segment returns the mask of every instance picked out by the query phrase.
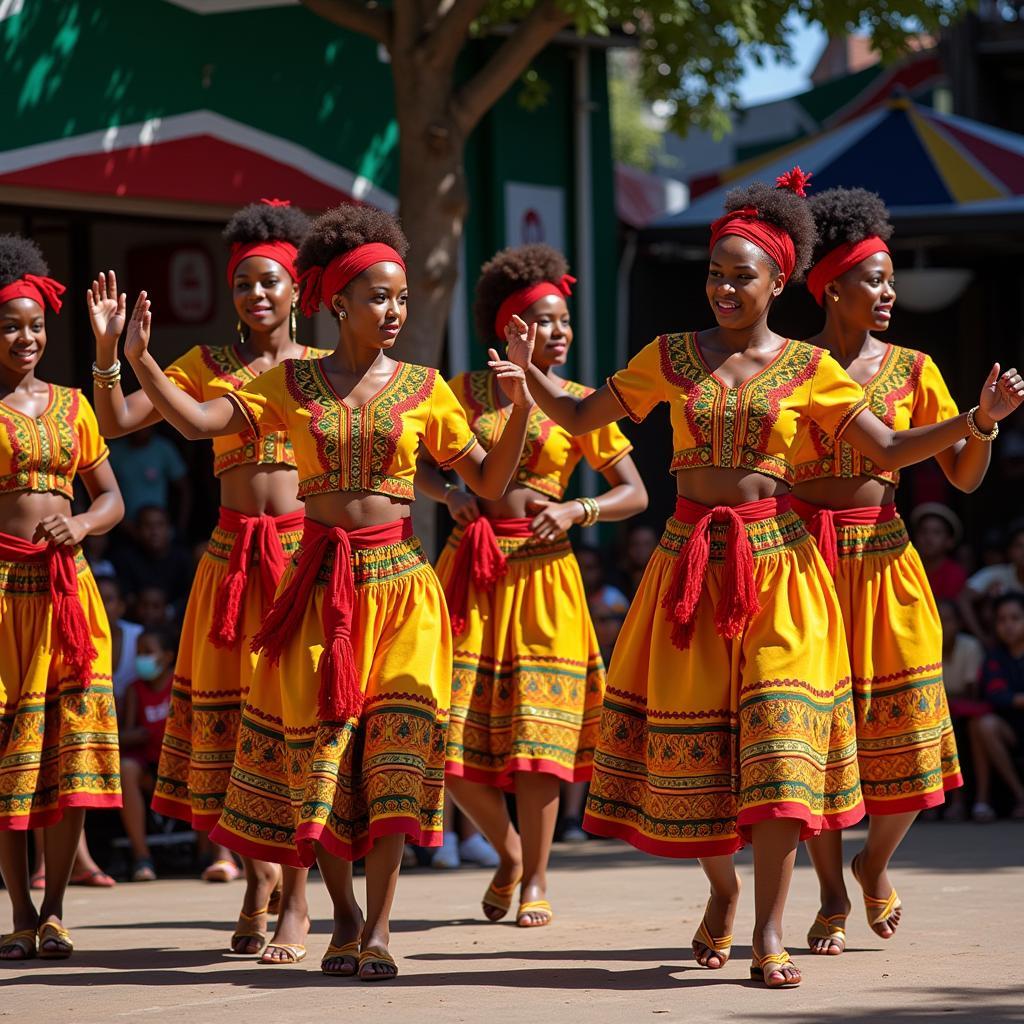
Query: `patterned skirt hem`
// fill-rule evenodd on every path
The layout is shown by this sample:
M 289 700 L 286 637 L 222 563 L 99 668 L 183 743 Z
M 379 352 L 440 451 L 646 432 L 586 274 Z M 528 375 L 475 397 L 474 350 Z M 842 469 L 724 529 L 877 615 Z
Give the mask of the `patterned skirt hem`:
M 153 811 L 161 815 L 185 822 L 190 825 L 193 830 L 204 832 L 209 832 L 217 825 L 222 808 L 204 813 L 197 812 L 188 799 L 180 801 L 161 795 L 155 795 L 152 799 L 150 805 Z
M 853 826 L 862 821 L 867 812 L 866 805 L 862 800 L 857 806 L 837 813 L 823 815 L 823 824 L 822 831 L 840 831 Z
M 494 772 L 468 765 L 458 761 L 448 760 L 445 766 L 445 777 L 456 777 L 511 793 L 515 788 L 514 774 L 522 772 L 553 775 L 563 782 L 570 783 L 589 782 L 593 774 L 593 763 L 573 768 L 561 763 L 547 759 L 519 757 L 513 759 L 499 770 Z
M 946 792 L 963 786 L 963 779 L 960 772 L 943 779 L 943 788 L 907 797 L 901 797 L 890 800 L 874 798 L 865 795 L 866 814 L 873 816 L 881 816 L 926 810 L 943 805 Z
M 315 843 L 319 843 L 328 853 L 337 858 L 352 862 L 362 859 L 370 851 L 377 840 L 384 837 L 403 834 L 414 845 L 424 848 L 434 848 L 442 846 L 443 838 L 441 831 L 424 831 L 418 819 L 409 815 L 375 819 L 370 823 L 368 832 L 352 843 L 341 840 L 321 823 L 309 822 L 300 825 L 296 832 L 296 842 L 300 864 L 304 867 L 311 867 L 316 861 Z
M 222 845 L 244 857 L 294 868 L 302 868 L 308 866 L 303 864 L 295 847 L 279 844 L 258 842 L 231 831 L 218 823 L 209 832 L 210 843 Z
M 118 794 L 69 794 L 61 797 L 57 807 L 33 812 L 27 815 L 0 817 L 0 831 L 25 831 L 37 828 L 47 828 L 59 822 L 65 810 L 78 808 L 93 809 L 116 809 L 122 807 L 122 795 Z
M 624 841 L 642 852 L 657 856 L 675 859 L 690 859 L 734 854 L 743 847 L 743 842 L 739 836 L 724 839 L 692 840 L 684 843 L 653 838 L 624 822 L 595 817 L 588 811 L 584 817 L 582 828 L 592 835 Z

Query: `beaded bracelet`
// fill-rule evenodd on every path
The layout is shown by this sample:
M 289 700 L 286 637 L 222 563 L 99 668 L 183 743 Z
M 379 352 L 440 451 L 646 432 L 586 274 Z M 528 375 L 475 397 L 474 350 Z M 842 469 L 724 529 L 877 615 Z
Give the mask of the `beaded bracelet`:
M 987 433 L 982 431 L 977 425 L 975 417 L 981 406 L 976 406 L 969 410 L 967 417 L 967 424 L 971 435 L 978 440 L 985 442 L 991 442 L 995 440 L 999 433 L 999 426 L 998 422 L 994 423 L 993 429 Z

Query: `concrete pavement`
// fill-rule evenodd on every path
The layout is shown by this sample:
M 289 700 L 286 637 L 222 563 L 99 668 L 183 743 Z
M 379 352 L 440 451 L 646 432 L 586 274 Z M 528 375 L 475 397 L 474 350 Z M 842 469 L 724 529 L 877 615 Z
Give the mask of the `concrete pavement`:
M 849 926 L 850 949 L 840 958 L 814 958 L 805 952 L 804 936 L 816 909 L 816 885 L 802 854 L 786 920 L 789 947 L 804 971 L 804 986 L 794 991 L 768 991 L 748 979 L 752 876 L 749 850 L 739 857 L 745 888 L 731 961 L 723 971 L 709 972 L 695 966 L 688 946 L 706 901 L 706 885 L 696 864 L 652 859 L 611 841 L 556 848 L 550 893 L 557 916 L 551 928 L 529 930 L 483 922 L 478 905 L 489 873 L 476 868 L 444 873 L 423 868 L 402 874 L 395 914 L 392 947 L 402 974 L 395 982 L 373 985 L 321 976 L 318 961 L 329 939 L 329 902 L 318 878 L 312 885 L 313 928 L 307 961 L 292 967 L 265 967 L 223 951 L 241 898 L 241 883 L 214 885 L 179 879 L 120 886 L 113 890 L 71 888 L 65 914 L 79 949 L 70 961 L 0 964 L 0 1019 L 65 1021 L 71 1024 L 178 1021 L 182 1024 L 319 1021 L 430 1024 L 639 1024 L 644 1021 L 783 1021 L 793 1024 L 923 1024 L 933 1022 L 1024 1023 L 1024 822 L 991 825 L 918 824 L 897 856 L 894 875 L 906 910 L 898 936 L 886 944 L 868 929 L 859 899 Z M 863 832 L 847 833 L 846 859 L 856 851 Z M 10 924 L 6 900 L 0 921 Z

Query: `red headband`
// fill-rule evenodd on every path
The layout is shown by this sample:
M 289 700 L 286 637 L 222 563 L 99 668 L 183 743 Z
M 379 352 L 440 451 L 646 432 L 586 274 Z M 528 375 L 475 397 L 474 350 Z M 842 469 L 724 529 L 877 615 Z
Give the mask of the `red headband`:
M 295 264 L 298 249 L 292 244 L 285 241 L 262 241 L 249 243 L 233 243 L 227 269 L 227 275 L 229 286 L 233 285 L 235 273 L 241 262 L 251 256 L 262 256 L 273 260 L 280 264 L 295 281 L 299 277 Z
M 517 290 L 507 297 L 499 307 L 495 320 L 496 335 L 500 338 L 504 336 L 506 326 L 512 321 L 513 316 L 519 315 L 540 299 L 550 295 L 568 298 L 572 293 L 572 287 L 578 279 L 566 273 L 558 282 L 545 281 Z
M 329 305 L 332 297 L 343 289 L 357 276 L 372 266 L 384 262 L 396 262 L 405 272 L 406 266 L 402 257 L 394 248 L 382 243 L 368 243 L 342 253 L 333 259 L 326 267 L 312 266 L 300 276 L 303 313 L 307 316 L 313 316 L 324 305 Z
M 710 246 L 711 250 L 723 236 L 735 235 L 746 239 L 762 249 L 788 279 L 793 272 L 796 262 L 795 246 L 791 237 L 787 232 L 773 224 L 762 219 L 755 208 L 747 207 L 726 214 L 712 223 Z
M 828 283 L 834 280 L 870 256 L 880 252 L 890 253 L 887 243 L 878 236 L 870 236 L 859 241 L 845 243 L 828 252 L 809 272 L 807 278 L 807 287 L 819 306 L 823 305 L 825 289 Z
M 36 302 L 42 307 L 48 304 L 55 313 L 59 313 L 63 302 L 60 297 L 65 290 L 65 286 L 50 277 L 37 275 L 28 273 L 0 289 L 0 305 L 16 298 L 29 298 Z

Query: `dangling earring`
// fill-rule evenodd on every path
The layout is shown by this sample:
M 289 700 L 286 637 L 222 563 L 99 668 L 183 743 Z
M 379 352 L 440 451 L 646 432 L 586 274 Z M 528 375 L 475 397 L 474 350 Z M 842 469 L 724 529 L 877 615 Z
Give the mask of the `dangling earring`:
M 297 336 L 297 315 L 296 311 L 297 307 L 296 301 L 291 304 L 290 319 L 290 340 L 294 342 Z
M 347 313 L 345 310 L 341 310 L 340 312 L 339 310 L 339 318 L 343 320 L 348 318 L 347 317 Z
M 246 339 L 245 327 L 239 318 L 236 324 L 236 330 L 238 334 L 240 342 L 244 343 Z
M 839 297 L 838 294 L 834 293 L 831 296 L 832 300 L 837 303 L 839 301 Z

